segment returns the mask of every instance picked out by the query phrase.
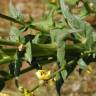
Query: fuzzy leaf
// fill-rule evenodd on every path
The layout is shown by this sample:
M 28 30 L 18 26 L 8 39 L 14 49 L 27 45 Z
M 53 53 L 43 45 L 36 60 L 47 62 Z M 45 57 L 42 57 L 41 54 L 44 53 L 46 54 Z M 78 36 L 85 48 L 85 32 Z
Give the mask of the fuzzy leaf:
M 16 9 L 17 8 L 13 5 L 11 0 L 10 0 L 9 7 L 9 11 L 12 18 L 13 16 L 13 18 L 18 20 L 22 22 L 24 22 L 24 19 L 20 11 Z
M 10 40 L 16 42 L 16 41 L 19 42 L 19 38 L 20 34 L 19 30 L 14 26 L 12 26 L 9 34 L 10 36 Z
M 83 31 L 77 34 L 74 34 L 76 38 L 77 38 L 79 34 L 79 40 L 80 38 L 82 42 L 82 38 L 86 39 L 87 38 L 86 42 L 85 42 L 84 46 L 86 50 L 90 50 L 91 49 L 93 40 L 92 33 L 94 31 L 90 24 L 89 24 L 86 22 L 80 19 L 79 16 L 77 18 L 75 15 L 71 14 L 68 7 L 65 3 L 64 0 L 60 0 L 61 9 L 63 14 L 66 20 L 67 19 L 68 20 L 68 24 L 69 24 L 71 28 L 79 29 L 83 29 L 81 30 Z
M 21 33 L 25 30 L 25 28 L 23 29 L 18 30 L 20 29 L 18 29 L 14 26 L 12 26 L 9 34 L 10 38 L 11 41 L 23 43 L 25 42 L 25 40 L 24 35 L 23 37 Z

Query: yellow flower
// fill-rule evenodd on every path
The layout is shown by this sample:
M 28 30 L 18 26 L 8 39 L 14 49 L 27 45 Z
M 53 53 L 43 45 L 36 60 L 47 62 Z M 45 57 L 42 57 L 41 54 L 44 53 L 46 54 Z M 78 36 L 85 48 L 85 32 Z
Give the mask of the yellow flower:
M 87 38 L 83 38 L 82 36 L 81 40 L 82 44 L 85 44 L 87 42 Z
M 23 50 L 24 46 L 25 45 L 21 44 L 18 46 L 18 50 L 21 51 Z
M 56 3 L 57 0 L 51 0 L 51 3 Z
M 94 71 L 93 70 L 91 65 L 88 65 L 88 67 L 86 71 L 89 75 L 90 74 Z
M 50 86 L 53 86 L 55 83 L 54 79 L 50 79 L 48 83 L 49 83 Z
M 21 86 L 19 86 L 18 90 L 21 92 L 25 91 L 23 90 L 25 89 Z
M 43 85 L 45 83 L 44 80 L 39 80 L 39 85 Z
M 0 92 L 0 96 L 10 96 L 6 93 Z
M 27 89 L 24 89 L 24 96 L 34 96 L 30 93 L 29 93 Z
M 46 80 L 50 79 L 51 73 L 50 71 L 42 70 L 38 70 L 36 73 L 37 77 L 41 80 Z

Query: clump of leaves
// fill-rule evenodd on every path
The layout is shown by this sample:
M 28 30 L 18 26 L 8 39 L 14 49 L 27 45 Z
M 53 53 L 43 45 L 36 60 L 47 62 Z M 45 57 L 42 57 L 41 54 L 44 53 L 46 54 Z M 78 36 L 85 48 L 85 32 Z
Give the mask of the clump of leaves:
M 96 13 L 95 11 L 92 11 L 92 6 L 90 6 L 90 3 L 92 3 L 96 1 L 92 0 L 89 3 L 89 0 L 84 1 L 80 0 L 53 0 L 48 3 L 49 5 L 49 13 L 45 15 L 42 19 L 43 20 L 37 22 L 33 19 L 27 22 L 24 21 L 24 18 L 22 14 L 16 9 L 14 5 L 13 5 L 11 1 L 9 5 L 10 16 L 7 16 L 0 13 L 0 17 L 8 20 L 12 22 L 11 28 L 9 34 L 9 38 L 7 41 L 2 39 L 0 39 L 0 64 L 8 64 L 10 72 L 6 75 L 8 76 L 3 77 L 3 81 L 5 81 L 15 77 L 15 82 L 17 87 L 20 88 L 18 80 L 19 75 L 24 73 L 30 70 L 35 69 L 43 71 L 42 68 L 43 65 L 52 62 L 56 61 L 59 68 L 55 73 L 51 73 L 49 77 L 48 76 L 47 81 L 53 78 L 55 78 L 56 86 L 57 91 L 59 96 L 60 96 L 60 89 L 66 78 L 67 78 L 77 65 L 79 65 L 81 69 L 85 69 L 89 63 L 95 60 L 96 58 L 96 44 L 95 46 L 96 40 L 96 34 L 94 26 L 91 25 L 90 22 L 86 22 L 86 17 Z M 81 10 L 79 15 L 73 14 L 71 10 L 74 6 L 78 6 L 79 2 L 80 4 L 82 1 L 82 7 L 83 7 L 85 11 Z M 31 34 L 28 34 L 25 36 L 22 35 L 23 32 L 27 31 L 28 28 L 37 30 L 39 32 L 35 35 Z M 21 71 L 20 69 L 22 66 L 22 62 L 25 61 L 30 64 L 30 67 Z M 41 85 L 41 83 L 31 90 L 28 91 L 28 95 L 30 91 L 31 92 L 32 92 L 42 85 L 47 82 L 44 81 Z M 63 21 L 61 17 L 57 22 L 54 18 L 55 15 L 59 15 L 63 16 Z M 18 28 L 15 23 L 17 23 L 21 26 Z M 85 12 L 82 17 L 81 12 Z M 44 73 L 42 73 L 42 74 L 44 78 Z M 3 73 L 1 72 L 0 72 L 1 75 Z

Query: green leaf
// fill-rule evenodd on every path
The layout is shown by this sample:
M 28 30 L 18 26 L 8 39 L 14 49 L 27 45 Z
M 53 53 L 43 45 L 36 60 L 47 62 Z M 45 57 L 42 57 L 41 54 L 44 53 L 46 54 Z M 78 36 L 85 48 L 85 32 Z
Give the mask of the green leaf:
M 23 35 L 22 37 L 21 33 L 19 37 L 19 42 L 23 44 L 25 44 L 25 39 Z
M 41 21 L 37 22 L 33 22 L 28 26 L 32 27 L 36 26 L 37 28 L 43 32 L 49 32 L 50 30 L 53 26 L 53 16 L 52 16 L 54 11 L 53 9 L 50 13 L 49 11 L 49 15 L 48 13 L 47 16 Z
M 67 70 L 63 70 L 63 74 L 62 72 L 63 76 L 64 81 L 68 75 L 68 74 Z
M 37 44 L 39 42 L 39 38 L 41 34 L 40 32 L 38 33 L 37 33 L 35 37 L 32 41 L 33 43 Z
M 87 65 L 83 59 L 81 58 L 80 58 L 77 63 L 78 63 L 78 64 L 81 69 L 85 69 L 87 66 Z
M 64 29 L 65 30 L 59 29 L 55 29 L 57 30 L 51 30 L 50 34 L 51 36 L 52 41 L 53 43 L 57 43 L 58 48 L 57 49 L 57 59 L 60 64 L 60 68 L 64 68 L 66 64 L 65 57 L 65 41 L 64 40 L 67 34 L 68 34 L 68 30 Z M 63 77 L 65 73 L 63 70 L 62 73 L 61 71 L 62 77 Z
M 65 4 L 64 0 L 60 0 L 61 9 L 63 14 L 66 20 L 67 18 L 68 22 L 68 25 L 69 23 L 70 27 L 74 29 L 74 28 L 77 29 L 82 29 L 82 32 L 76 34 L 75 32 L 74 34 L 75 38 L 77 38 L 79 34 L 79 38 L 77 39 L 81 39 L 82 42 L 82 38 L 86 38 L 85 39 L 87 38 L 86 43 L 85 41 L 84 46 L 86 50 L 90 50 L 92 47 L 93 42 L 92 44 L 93 41 L 92 32 L 94 32 L 94 31 L 90 24 L 89 24 L 83 20 L 80 19 L 78 15 L 78 17 L 70 13 L 68 6 Z
M 59 44 L 58 40 L 59 42 L 61 38 L 64 42 L 64 39 L 67 37 L 65 36 L 71 35 L 71 33 L 77 34 L 76 33 L 82 32 L 82 30 L 80 29 L 71 29 L 65 28 L 61 29 L 60 27 L 60 29 L 58 28 L 56 29 L 54 29 L 50 30 L 50 35 L 52 43 L 57 43 L 58 42 Z M 78 40 L 78 39 L 77 38 L 77 40 Z
M 30 63 L 31 63 L 32 59 L 32 46 L 31 42 L 29 42 L 26 44 L 26 48 L 25 59 L 26 60 Z
M 24 45 L 25 42 L 25 40 L 24 35 L 23 37 L 21 33 L 25 30 L 25 28 L 18 30 L 20 29 L 18 29 L 14 26 L 12 26 L 9 34 L 10 38 L 11 41 L 23 43 Z
M 9 7 L 9 11 L 12 18 L 13 16 L 13 18 L 18 20 L 22 22 L 24 22 L 24 18 L 22 14 L 21 15 L 20 11 L 18 11 L 14 5 L 13 5 L 11 0 L 10 0 Z
M 65 44 L 61 44 L 63 45 L 57 49 L 57 59 L 60 63 L 60 68 L 64 68 L 66 64 L 65 57 Z M 63 78 L 64 79 L 65 79 L 64 74 L 65 76 L 65 72 L 64 69 L 61 73 L 61 74 Z
M 85 7 L 81 8 L 79 15 L 81 18 L 82 18 L 87 15 L 87 11 Z
M 14 26 L 12 26 L 9 34 L 10 38 L 10 40 L 15 42 L 19 42 L 20 31 Z
M 50 35 L 51 37 L 52 43 L 56 43 L 58 47 L 57 48 L 57 59 L 60 64 L 60 68 L 64 68 L 66 64 L 65 55 L 65 40 L 66 36 L 70 35 L 72 33 L 77 33 L 82 30 L 69 29 L 65 28 L 63 29 L 54 29 L 50 31 Z M 64 69 L 61 73 L 63 79 L 65 79 L 65 76 L 64 78 L 65 74 L 65 70 Z M 59 77 L 58 76 L 58 78 L 59 78 Z
M 67 70 L 63 70 L 62 72 L 61 70 L 61 76 L 60 77 L 60 73 L 56 74 L 55 78 L 57 82 L 61 77 L 62 75 L 63 80 L 65 80 L 68 75 L 68 74 Z
M 48 6 L 51 10 L 52 9 L 58 10 L 58 4 L 50 2 L 49 1 Z

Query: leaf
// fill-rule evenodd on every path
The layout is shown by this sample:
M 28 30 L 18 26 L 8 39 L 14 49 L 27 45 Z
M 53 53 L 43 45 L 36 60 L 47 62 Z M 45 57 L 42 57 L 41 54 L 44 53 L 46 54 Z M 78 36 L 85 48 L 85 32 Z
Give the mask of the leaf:
M 38 33 L 37 33 L 35 37 L 32 41 L 33 43 L 37 44 L 39 42 L 39 38 L 41 34 L 40 32 Z
M 63 70 L 63 74 L 62 72 L 63 76 L 64 81 L 68 75 L 68 74 L 67 70 Z
M 63 80 L 65 80 L 68 75 L 67 70 L 63 70 Z M 58 81 L 61 77 L 59 72 L 57 75 L 56 73 L 55 80 Z
M 12 26 L 9 34 L 10 36 L 10 40 L 15 42 L 19 42 L 20 31 L 14 26 Z
M 29 41 L 26 45 L 26 49 L 25 58 L 25 60 L 27 60 L 30 64 L 32 60 L 32 45 Z
M 52 9 L 58 10 L 58 4 L 57 0 L 50 0 L 52 1 L 48 0 L 51 2 L 48 2 L 48 6 L 51 10 Z
M 83 59 L 81 58 L 77 61 L 79 62 L 77 62 L 81 69 L 85 69 L 87 66 L 87 65 Z
M 21 33 L 19 37 L 19 42 L 23 44 L 25 44 L 25 39 L 23 35 L 22 37 Z
M 57 48 L 57 59 L 60 64 L 60 66 L 59 64 L 60 68 L 64 68 L 66 64 L 65 55 L 65 40 L 66 36 L 72 33 L 74 33 L 79 31 L 81 30 L 73 30 L 65 28 L 63 29 L 54 29 L 50 31 L 50 35 L 51 37 L 52 43 L 56 43 L 58 47 Z M 61 73 L 61 74 L 63 78 L 64 79 L 65 79 L 64 75 L 65 77 L 65 71 L 64 69 Z M 59 76 L 58 77 L 59 79 Z
M 21 13 L 20 14 L 20 10 L 19 12 L 13 4 L 12 5 L 12 0 L 10 0 L 9 7 L 9 11 L 12 18 L 13 16 L 13 18 L 18 20 L 22 22 L 24 22 L 24 19 Z
M 58 29 L 54 30 L 51 30 L 50 34 L 51 36 L 52 43 L 57 43 L 58 46 L 57 51 L 57 57 L 59 63 L 60 61 L 60 67 L 64 67 L 65 63 L 65 59 L 64 61 L 65 55 L 65 43 L 64 39 L 68 33 L 64 30 Z
M 25 28 L 18 30 L 20 29 L 18 29 L 14 26 L 12 26 L 9 34 L 10 38 L 10 40 L 16 42 L 25 43 L 25 40 L 24 35 L 23 37 L 21 33 L 25 30 Z
M 64 68 L 66 64 L 65 57 L 65 45 L 64 43 L 62 47 L 57 49 L 57 59 L 59 63 L 60 61 L 60 68 Z M 64 79 L 65 79 L 64 74 L 65 76 L 65 72 L 64 69 L 61 73 L 61 74 L 63 78 Z
M 87 11 L 85 7 L 85 5 L 82 9 L 81 7 L 81 10 L 79 14 L 80 17 L 82 18 L 87 15 Z
M 46 15 L 48 16 L 44 16 L 46 17 L 41 21 L 37 22 L 32 22 L 30 25 L 30 27 L 38 26 L 36 27 L 41 30 L 43 32 L 49 32 L 50 30 L 53 26 L 53 17 L 52 17 L 54 10 L 50 11 L 52 12 L 48 12 L 50 13 Z
M 60 0 L 61 9 L 63 14 L 66 20 L 67 18 L 68 22 L 68 25 L 69 23 L 70 27 L 74 29 L 74 28 L 77 29 L 82 29 L 82 32 L 76 34 L 75 32 L 74 35 L 77 39 L 78 35 L 81 35 L 81 38 L 87 38 L 86 43 L 85 42 L 84 46 L 86 50 L 90 50 L 92 47 L 93 42 L 92 44 L 93 40 L 92 33 L 94 31 L 90 24 L 89 24 L 83 20 L 80 19 L 78 15 L 78 17 L 70 13 L 68 6 L 65 4 L 64 0 Z M 80 37 L 79 38 L 80 40 Z

